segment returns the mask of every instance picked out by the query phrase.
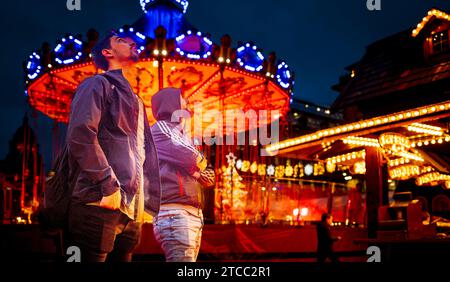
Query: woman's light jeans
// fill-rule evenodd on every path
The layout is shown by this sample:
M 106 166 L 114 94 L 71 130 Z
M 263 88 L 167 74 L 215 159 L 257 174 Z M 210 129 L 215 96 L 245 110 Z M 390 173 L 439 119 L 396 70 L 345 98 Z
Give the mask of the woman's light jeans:
M 155 238 L 159 243 L 165 254 L 166 260 L 168 262 L 195 262 L 199 252 L 201 241 L 203 225 L 204 225 L 202 210 L 197 210 L 199 211 L 198 215 L 193 214 L 183 209 L 171 209 L 169 210 L 161 210 L 158 215 L 153 220 L 153 226 Z

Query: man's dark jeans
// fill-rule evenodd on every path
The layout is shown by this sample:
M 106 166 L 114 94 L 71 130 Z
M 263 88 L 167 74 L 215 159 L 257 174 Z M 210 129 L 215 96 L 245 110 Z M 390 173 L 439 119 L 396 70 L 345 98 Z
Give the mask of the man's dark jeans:
M 81 262 L 94 262 L 115 261 L 129 262 L 132 258 L 132 253 L 139 242 L 142 224 L 136 222 L 130 219 L 123 213 L 118 210 L 110 210 L 97 206 L 72 203 L 69 210 L 68 241 L 68 246 L 76 246 L 80 248 L 81 254 Z

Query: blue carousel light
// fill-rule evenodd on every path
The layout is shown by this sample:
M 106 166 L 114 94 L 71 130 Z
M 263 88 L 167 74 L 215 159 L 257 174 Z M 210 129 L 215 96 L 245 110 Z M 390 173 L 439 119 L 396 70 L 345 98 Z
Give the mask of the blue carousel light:
M 136 32 L 136 36 L 137 36 L 143 40 L 145 40 L 146 37 L 144 37 L 146 36 L 139 32 Z
M 73 37 L 74 36 L 69 36 L 69 39 L 63 38 L 61 40 L 62 43 L 60 43 L 56 46 L 54 50 L 55 56 L 55 61 L 60 64 L 64 64 L 65 65 L 70 64 L 80 59 L 82 55 L 82 47 L 83 43 L 79 40 Z
M 28 74 L 28 78 L 32 80 L 36 78 L 40 73 L 42 68 L 41 66 L 41 62 L 40 57 L 36 52 L 33 52 L 32 55 L 29 56 L 29 59 L 26 66 Z
M 135 30 L 135 28 L 131 27 L 127 28 L 129 29 L 120 28 L 118 31 L 118 35 L 121 37 L 128 37 L 132 39 L 136 44 L 137 49 L 138 53 L 141 53 L 145 48 L 145 42 L 146 36 L 144 35 L 140 32 Z
M 246 44 L 241 46 L 237 48 L 237 61 L 239 65 L 250 71 L 255 72 L 261 71 L 263 67 L 264 57 L 257 49 L 256 45 L 251 45 L 250 43 L 246 43 Z
M 183 13 L 186 13 L 189 3 L 187 0 L 171 0 L 183 8 Z M 156 2 L 158 0 L 140 0 L 140 4 L 142 9 L 145 13 L 147 12 L 146 5 L 150 3 Z
M 291 72 L 288 65 L 283 61 L 282 61 L 278 64 L 277 68 L 276 77 L 279 84 L 282 88 L 287 89 L 293 84 Z
M 213 42 L 208 38 L 202 35 L 202 33 L 200 32 L 193 33 L 190 29 L 185 33 L 187 34 L 182 34 L 175 38 L 176 44 L 176 50 L 180 55 L 185 56 L 191 59 L 195 59 L 195 60 L 203 58 L 204 59 L 208 58 L 212 53 L 212 48 Z

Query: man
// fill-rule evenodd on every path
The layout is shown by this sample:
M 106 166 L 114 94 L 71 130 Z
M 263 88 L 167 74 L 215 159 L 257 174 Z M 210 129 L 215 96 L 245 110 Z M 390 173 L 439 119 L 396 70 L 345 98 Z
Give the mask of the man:
M 172 88 L 167 88 L 160 91 L 152 97 L 152 111 L 157 122 L 151 127 L 158 153 L 161 179 L 161 205 L 159 214 L 154 219 L 154 233 L 164 252 L 167 262 L 194 262 L 197 258 L 200 246 L 202 230 L 204 224 L 202 210 L 202 180 L 207 173 L 206 166 L 206 160 L 185 134 L 180 121 L 172 117 L 177 111 L 186 109 L 186 102 L 182 97 L 180 89 Z M 210 174 L 210 178 L 214 178 L 214 174 Z
M 93 60 L 97 67 L 107 71 L 103 74 L 90 77 L 83 81 L 78 88 L 72 102 L 67 135 L 67 141 L 69 161 L 69 180 L 73 187 L 72 201 L 69 210 L 68 232 L 70 245 L 78 246 L 81 251 L 81 262 L 102 262 L 106 260 L 121 261 L 130 261 L 134 249 L 139 241 L 144 208 L 153 215 L 158 214 L 160 199 L 160 186 L 158 160 L 143 102 L 133 91 L 130 85 L 122 73 L 122 68 L 132 65 L 139 59 L 135 44 L 130 38 L 123 38 L 114 33 L 109 33 L 104 39 L 100 40 L 92 50 Z
M 332 237 L 331 232 L 332 217 L 329 213 L 324 213 L 321 218 L 321 222 L 317 226 L 317 233 L 318 245 L 317 249 L 318 255 L 318 262 L 323 263 L 328 258 L 333 262 L 338 262 L 339 260 L 334 252 L 333 247 L 333 243 L 341 239 L 341 237 Z

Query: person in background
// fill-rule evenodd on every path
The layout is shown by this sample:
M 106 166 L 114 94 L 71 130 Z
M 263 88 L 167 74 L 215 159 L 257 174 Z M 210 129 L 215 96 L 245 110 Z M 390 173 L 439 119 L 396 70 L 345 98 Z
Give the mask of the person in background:
M 338 262 L 339 260 L 333 248 L 333 243 L 341 239 L 341 237 L 333 237 L 331 233 L 332 217 L 329 213 L 324 213 L 321 217 L 321 222 L 317 226 L 317 238 L 318 242 L 317 251 L 318 263 L 322 263 L 329 259 L 333 262 Z

